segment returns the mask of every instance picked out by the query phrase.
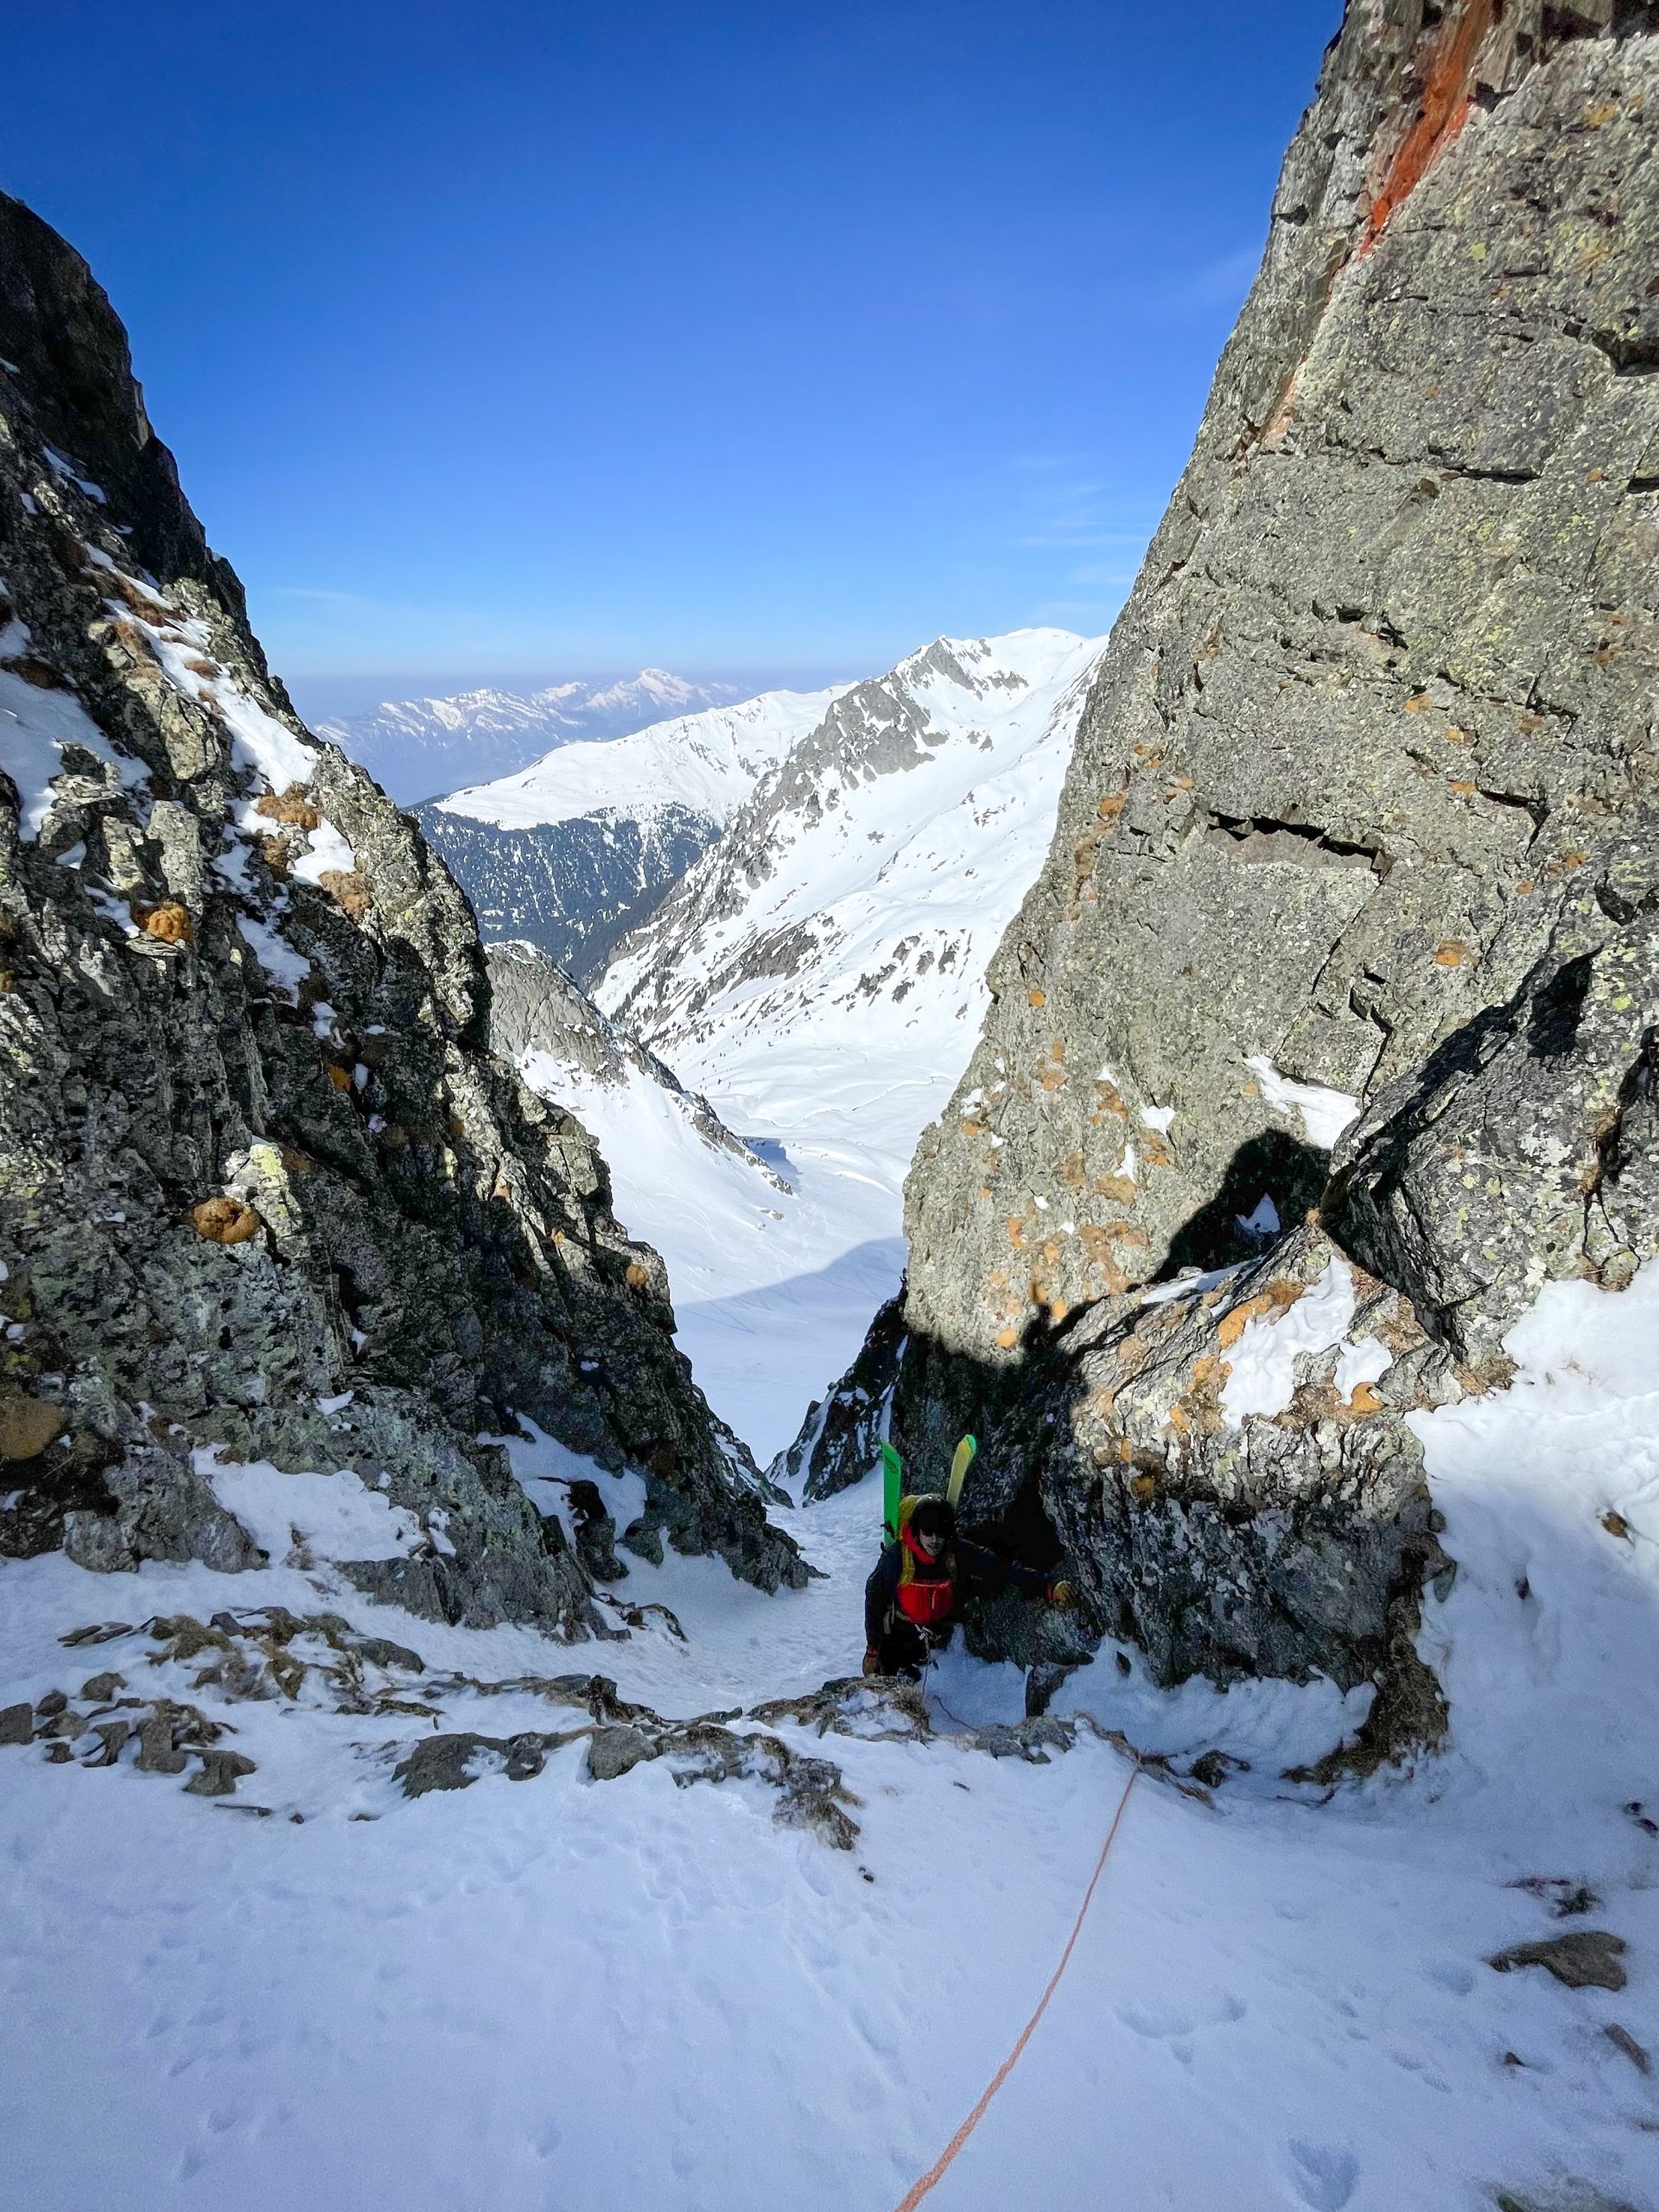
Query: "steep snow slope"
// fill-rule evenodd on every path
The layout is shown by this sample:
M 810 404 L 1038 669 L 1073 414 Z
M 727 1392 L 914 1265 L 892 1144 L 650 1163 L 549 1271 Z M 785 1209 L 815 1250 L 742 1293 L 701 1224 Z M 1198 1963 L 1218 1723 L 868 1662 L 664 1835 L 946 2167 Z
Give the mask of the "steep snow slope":
M 839 694 L 832 688 L 810 693 L 773 691 L 739 703 L 657 722 L 608 742 L 568 742 L 518 773 L 453 792 L 417 810 L 423 827 L 466 887 L 488 938 L 526 938 L 581 978 L 598 969 L 618 936 L 640 920 L 719 833 L 761 776 L 816 726 Z
M 474 779 L 507 773 L 550 746 L 626 732 L 667 712 L 712 704 L 735 696 L 734 686 L 720 683 L 695 683 L 664 671 L 647 668 L 632 677 L 601 685 L 573 680 L 548 686 L 527 695 L 488 686 L 448 696 L 384 702 L 371 710 L 319 721 L 317 730 L 360 762 L 400 804 L 423 798 L 466 776 Z
M 1040 1764 L 974 1748 L 966 1725 L 1020 1718 L 1020 1675 L 949 1653 L 926 1689 L 933 1733 L 881 1740 L 879 1709 L 831 1728 L 770 1715 L 761 1726 L 793 1759 L 834 1762 L 859 1831 L 845 1852 L 775 1821 L 777 1756 L 757 1750 L 753 1778 L 713 1783 L 684 1744 L 604 1782 L 641 1744 L 638 1727 L 594 1738 L 531 1633 L 452 1628 L 366 1605 L 330 1567 L 333 1490 L 359 1518 L 376 1504 L 352 1474 L 274 1478 L 300 1541 L 289 1562 L 232 1580 L 194 1563 L 99 1579 L 56 1555 L 0 1565 L 0 1708 L 48 1696 L 108 1673 L 229 1725 L 256 1770 L 215 1802 L 122 1756 L 101 1771 L 93 1733 L 0 1748 L 0 1839 L 10 1908 L 0 1921 L 0 2112 L 13 2196 L 30 2212 L 296 2204 L 367 2212 L 607 2212 L 615 2206 L 892 2212 L 994 2075 L 1057 1964 L 1130 1767 L 1086 1728 Z M 1142 1776 L 1055 2001 L 929 2206 L 976 2212 L 1028 2202 L 1231 2212 L 1442 2212 L 1651 2206 L 1659 2196 L 1659 2014 L 1652 1967 L 1659 1942 L 1659 1768 L 1632 1705 L 1659 1665 L 1659 1409 L 1651 1362 L 1659 1286 L 1649 1269 L 1624 1294 L 1556 1284 L 1510 1336 L 1516 1384 L 1420 1424 L 1460 1574 L 1425 1630 L 1453 1700 L 1448 1748 L 1414 1770 L 1329 1794 L 1282 1778 L 1358 1715 L 1322 1683 L 1159 1692 L 1110 1644 L 1059 1698 L 1185 1770 L 1206 1750 L 1248 1759 L 1206 1796 Z M 769 1602 L 699 1560 L 632 1566 L 613 1605 L 668 1605 L 604 1656 L 623 1696 L 677 1716 L 811 1690 L 855 1663 L 876 1500 L 869 1484 L 801 1518 L 826 1580 Z M 289 1639 L 289 1694 L 253 1694 L 218 1647 L 181 1656 L 179 1618 L 236 1623 L 273 1604 L 331 1624 Z M 575 1731 L 523 1783 L 501 1751 L 474 1751 L 474 1786 L 406 1800 L 392 1770 L 436 1729 L 505 1740 Z M 1623 1988 L 1566 1988 L 1539 1967 L 1492 1970 L 1503 1948 L 1590 1932 L 1623 1942 Z M 639 1488 L 540 1440 L 512 1446 L 526 1489 L 557 1515 L 571 1476 L 594 1480 L 620 1522 Z M 156 1624 L 66 1651 L 60 1640 L 111 1616 Z M 271 1478 L 222 1465 L 214 1478 L 242 1503 Z
M 902 1256 L 892 1229 L 893 1179 L 903 1165 L 845 1146 L 792 1155 L 774 1143 L 763 1157 L 730 1132 L 701 1096 L 687 1091 L 660 1058 L 607 1019 L 533 946 L 491 946 L 492 1044 L 542 1096 L 575 1116 L 604 1148 L 618 1215 L 626 1223 L 648 1222 L 668 1268 L 679 1344 L 711 1404 L 741 1415 L 742 1433 L 763 1458 L 773 1455 L 793 1433 L 809 1395 L 860 1340 L 872 1303 L 887 1294 Z

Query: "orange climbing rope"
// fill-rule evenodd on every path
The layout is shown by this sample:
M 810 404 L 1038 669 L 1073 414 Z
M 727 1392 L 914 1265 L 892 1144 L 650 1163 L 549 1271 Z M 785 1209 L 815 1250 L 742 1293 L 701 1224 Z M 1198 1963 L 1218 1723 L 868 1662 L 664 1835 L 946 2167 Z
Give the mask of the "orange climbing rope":
M 1084 1923 L 1093 1895 L 1103 1872 L 1141 1767 L 1137 1758 L 1126 1784 L 1058 1966 L 1035 2008 L 1007 2058 L 932 2166 L 913 2185 L 897 2209 L 897 2212 L 913 2212 L 950 2168 L 1017 2063 L 1043 2016 L 1065 1971 Z

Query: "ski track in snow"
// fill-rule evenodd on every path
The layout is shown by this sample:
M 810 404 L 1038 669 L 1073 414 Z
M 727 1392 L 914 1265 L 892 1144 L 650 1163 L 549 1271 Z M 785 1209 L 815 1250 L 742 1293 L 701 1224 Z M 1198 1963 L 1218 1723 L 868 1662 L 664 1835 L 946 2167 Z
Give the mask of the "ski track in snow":
M 849 1854 L 772 1824 L 769 1793 L 749 1783 L 676 1789 L 663 1762 L 594 1784 L 573 1745 L 537 1779 L 403 1802 L 366 1745 L 423 1725 L 272 1704 L 222 1707 L 199 1691 L 259 1765 L 234 1801 L 272 1806 L 263 1821 L 183 1795 L 176 1778 L 47 1765 L 38 1749 L 0 1749 L 0 1840 L 10 1906 L 0 1926 L 8 2200 L 35 2212 L 305 2206 L 307 2212 L 890 2212 L 992 2077 L 1052 1972 L 1126 1778 L 1122 1756 L 1091 1739 L 1043 1766 L 929 1746 L 781 1733 L 842 1764 L 863 1832 Z M 1329 1684 L 1158 1692 L 1107 1648 L 1061 1698 L 1177 1758 L 1219 1745 L 1252 1761 L 1206 1804 L 1147 1777 L 1137 1791 L 1066 1979 L 1014 2074 L 930 2201 L 930 2212 L 1002 2212 L 1013 2203 L 1281 2212 L 1481 2212 L 1500 2184 L 1548 2202 L 1557 2178 L 1579 2176 L 1637 2207 L 1659 2196 L 1659 2093 L 1604 2031 L 1613 2024 L 1658 2050 L 1659 1845 L 1624 1808 L 1659 1802 L 1649 1690 L 1659 1662 L 1659 1270 L 1621 1296 L 1556 1284 L 1510 1340 L 1523 1371 L 1512 1391 L 1417 1419 L 1459 1577 L 1422 1630 L 1452 1701 L 1446 1752 L 1320 1802 L 1278 1774 L 1331 1743 L 1345 1715 Z M 879 1482 L 785 1516 L 829 1579 L 768 1599 L 702 1559 L 631 1565 L 626 1595 L 671 1605 L 689 1633 L 557 1649 L 528 1630 L 445 1629 L 364 1601 L 322 1567 L 222 1576 L 194 1565 L 94 1577 L 56 1554 L 0 1566 L 0 1693 L 36 1696 L 107 1668 L 188 1696 L 188 1668 L 149 1675 L 139 1637 L 66 1653 L 54 1639 L 83 1622 L 270 1603 L 324 1609 L 479 1676 L 597 1669 L 663 1713 L 687 1713 L 806 1688 L 856 1664 Z M 1569 1992 L 1537 1969 L 1498 1976 L 1484 1961 L 1499 1946 L 1589 1926 L 1626 1938 L 1627 1989 Z M 932 1687 L 963 1720 L 1018 1715 L 1020 1677 L 950 1653 Z M 562 1475 L 591 1473 L 626 1519 L 639 1492 L 544 1440 L 515 1449 L 528 1490 L 556 1509 Z M 443 1725 L 500 1735 L 550 1724 L 547 1707 L 513 1696 L 451 1703 Z M 1558 1922 L 1519 1880 L 1586 1881 L 1600 1898 L 1586 1918 Z M 314 1477 L 294 1482 L 295 1517 L 330 1517 Z

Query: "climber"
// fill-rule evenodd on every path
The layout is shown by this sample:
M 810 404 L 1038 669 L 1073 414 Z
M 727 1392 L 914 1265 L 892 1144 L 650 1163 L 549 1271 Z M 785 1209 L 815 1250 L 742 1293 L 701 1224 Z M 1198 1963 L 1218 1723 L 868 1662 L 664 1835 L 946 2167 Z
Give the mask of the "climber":
M 1072 1602 L 1072 1586 L 957 1537 L 955 1509 L 942 1497 L 930 1495 L 905 1500 L 899 1511 L 899 1538 L 887 1545 L 867 1583 L 865 1604 L 867 1645 L 862 1670 L 866 1675 L 898 1675 L 914 1681 L 930 1654 L 950 1641 L 961 1586 L 993 1592 L 1010 1585 L 1064 1609 Z

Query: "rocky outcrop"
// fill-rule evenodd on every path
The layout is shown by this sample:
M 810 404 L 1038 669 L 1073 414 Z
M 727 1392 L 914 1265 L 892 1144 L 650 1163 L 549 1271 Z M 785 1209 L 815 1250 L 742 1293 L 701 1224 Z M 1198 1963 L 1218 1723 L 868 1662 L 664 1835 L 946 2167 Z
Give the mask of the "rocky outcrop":
M 742 1451 L 713 1421 L 674 1345 L 661 1264 L 615 1224 L 605 1167 L 578 1122 L 531 1095 L 486 1048 L 490 993 L 473 917 L 444 868 L 364 772 L 307 733 L 264 665 L 232 573 L 208 550 L 132 382 L 123 331 L 82 260 L 22 207 L 0 199 L 0 1304 L 7 1320 L 0 1440 L 13 1439 L 0 1546 L 27 1552 L 62 1540 L 89 1566 L 187 1555 L 234 1567 L 246 1553 L 202 1472 L 204 1446 L 287 1469 L 350 1467 L 429 1531 L 419 1556 L 346 1566 L 361 1586 L 429 1615 L 477 1623 L 522 1619 L 568 1637 L 595 1627 L 586 1571 L 514 1484 L 497 1434 L 522 1411 L 575 1450 L 647 1473 L 649 1529 L 769 1586 L 804 1577 L 792 1543 L 766 1525 Z
M 1405 1408 L 1499 1382 L 1498 1338 L 1542 1281 L 1585 1271 L 1615 1287 L 1659 1247 L 1652 1163 L 1656 557 L 1659 551 L 1659 164 L 1649 120 L 1659 90 L 1659 11 L 1642 5 L 1351 4 L 1280 181 L 1262 270 L 1221 363 L 1193 454 L 1116 631 L 1084 715 L 1047 862 L 990 969 L 995 1007 L 951 1108 L 924 1139 L 907 1189 L 909 1334 L 893 1416 L 907 1460 L 942 1465 L 962 1425 L 982 1436 L 964 1508 L 1011 1543 L 1066 1548 L 1089 1594 L 1084 1624 L 1143 1641 L 1160 1678 L 1258 1671 L 1359 1680 L 1404 1658 L 1423 1570 L 1439 1567 Z M 1383 1365 L 1338 1402 L 1327 1369 L 1358 1357 L 1347 1324 L 1298 1350 L 1284 1403 L 1230 1419 L 1216 1393 L 1243 1385 L 1224 1331 L 1236 1293 L 1148 1328 L 1141 1286 L 1241 1256 L 1236 1231 L 1262 1195 L 1287 1224 L 1323 1214 L 1239 1281 L 1253 1297 L 1357 1260 L 1355 1300 L 1387 1304 Z
M 494 1051 L 515 1066 L 537 1065 L 536 1087 L 557 1096 L 560 1074 L 608 1090 L 624 1089 L 631 1081 L 643 1082 L 663 1092 L 703 1142 L 739 1160 L 780 1191 L 790 1187 L 766 1161 L 728 1128 L 702 1095 L 688 1090 L 659 1056 L 597 1007 L 550 957 L 531 944 L 505 943 L 488 946 L 487 963 L 492 988 L 491 1039 Z

